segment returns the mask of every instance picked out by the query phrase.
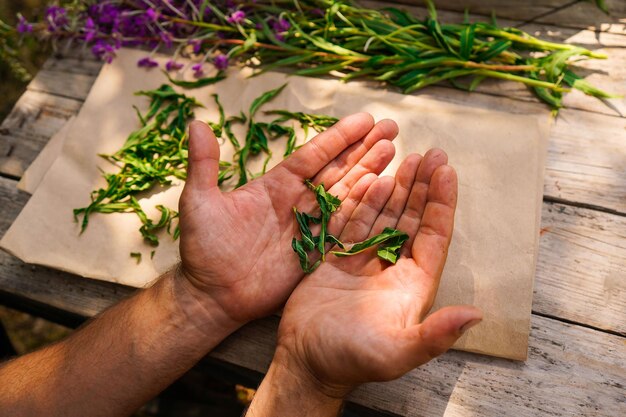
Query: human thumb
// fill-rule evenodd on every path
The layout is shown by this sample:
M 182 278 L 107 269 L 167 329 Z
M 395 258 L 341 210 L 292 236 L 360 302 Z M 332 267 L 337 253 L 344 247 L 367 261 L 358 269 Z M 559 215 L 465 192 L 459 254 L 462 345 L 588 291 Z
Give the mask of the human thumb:
M 420 324 L 410 327 L 407 331 L 412 342 L 412 355 L 415 362 L 414 367 L 425 363 L 447 351 L 463 334 L 466 331 L 480 322 L 483 316 L 481 310 L 472 306 L 452 306 L 440 309 L 429 316 Z
M 189 126 L 189 147 L 187 177 L 187 185 L 195 189 L 209 189 L 217 186 L 218 184 L 220 149 L 214 134 L 211 129 L 206 123 L 194 119 Z

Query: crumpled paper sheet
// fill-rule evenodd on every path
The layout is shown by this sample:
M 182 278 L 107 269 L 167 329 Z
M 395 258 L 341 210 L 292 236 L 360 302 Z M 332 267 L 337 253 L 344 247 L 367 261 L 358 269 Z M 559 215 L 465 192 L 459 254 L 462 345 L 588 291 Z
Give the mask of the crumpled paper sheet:
M 227 114 L 237 114 L 262 93 L 288 82 L 287 89 L 262 110 L 281 109 L 327 114 L 340 117 L 359 111 L 368 111 L 378 120 L 390 118 L 398 122 L 401 135 L 394 141 L 398 153 L 386 172 L 393 175 L 401 160 L 411 152 L 423 153 L 434 145 L 443 148 L 449 154 L 449 162 L 458 172 L 460 186 L 454 237 L 434 309 L 453 304 L 473 304 L 484 310 L 484 322 L 467 333 L 454 346 L 459 349 L 520 360 L 526 359 L 540 216 L 544 163 L 550 118 L 546 107 L 500 98 L 437 90 L 437 96 L 397 94 L 377 85 L 362 83 L 343 84 L 335 80 L 292 77 L 279 73 L 269 73 L 253 78 L 245 78 L 249 71 L 232 69 L 227 79 L 213 86 L 185 91 L 205 104 L 206 108 L 196 110 L 196 118 L 217 121 L 218 113 L 210 94 L 217 91 Z M 122 49 L 113 64 L 105 65 L 80 112 L 67 134 L 61 154 L 47 172 L 37 190 L 0 243 L 1 247 L 27 262 L 44 265 L 88 277 L 139 287 L 147 286 L 179 260 L 178 244 L 164 233 L 154 257 L 150 259 L 152 248 L 144 243 L 138 231 L 141 222 L 132 214 L 94 214 L 82 236 L 72 216 L 72 209 L 88 205 L 91 191 L 106 184 L 97 167 L 113 172 L 115 168 L 96 155 L 112 153 L 122 146 L 127 135 L 139 126 L 132 104 L 145 110 L 148 99 L 132 95 L 138 90 L 155 88 L 167 80 L 160 71 L 137 69 L 136 63 L 146 52 Z M 139 200 L 146 212 L 156 218 L 155 204 L 175 208 L 183 185 L 177 184 L 169 188 L 156 190 Z M 230 159 L 234 150 L 226 143 L 221 146 L 222 159 Z M 284 141 L 272 143 L 276 155 L 283 155 Z M 129 252 L 141 252 L 143 260 L 139 265 Z M 167 57 L 156 56 L 162 65 Z

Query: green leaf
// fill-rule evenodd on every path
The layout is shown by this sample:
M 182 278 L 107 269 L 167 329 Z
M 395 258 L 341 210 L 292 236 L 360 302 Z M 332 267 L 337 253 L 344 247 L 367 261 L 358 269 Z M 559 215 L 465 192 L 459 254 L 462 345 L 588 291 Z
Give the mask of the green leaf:
M 594 0 L 597 7 L 601 10 L 608 15 L 609 13 L 609 11 L 607 6 L 605 0 Z
M 499 55 L 503 52 L 510 48 L 512 44 L 512 42 L 508 40 L 497 40 L 490 42 L 488 47 L 484 52 L 479 53 L 475 59 L 476 62 L 484 62 L 490 60 L 490 59 Z
M 358 254 L 376 245 L 381 245 L 377 252 L 380 257 L 393 263 L 397 260 L 398 253 L 402 245 L 408 238 L 407 234 L 398 230 L 387 227 L 379 234 L 362 242 L 356 243 L 348 251 L 331 251 L 332 254 L 339 257 L 350 256 Z M 384 245 L 380 244 L 387 243 Z
M 137 264 L 141 263 L 142 255 L 141 253 L 137 252 L 131 252 L 130 255 L 130 257 L 135 258 Z
M 270 101 L 282 92 L 282 90 L 287 86 L 287 82 L 281 86 L 275 89 L 268 91 L 264 93 L 260 96 L 255 99 L 251 105 L 249 111 L 249 118 L 253 118 L 253 117 L 261 106 Z
M 460 43 L 460 56 L 465 60 L 469 60 L 471 55 L 474 43 L 474 37 L 475 25 L 468 25 L 463 28 L 461 32 Z
M 269 64 L 262 63 L 262 69 L 252 76 L 256 76 L 276 68 L 295 66 L 298 64 L 307 62 L 317 57 L 312 53 L 304 53 L 302 54 L 296 55 L 281 59 L 278 60 Z
M 586 94 L 599 98 L 621 98 L 622 96 L 609 93 L 599 89 L 593 86 L 587 81 L 583 79 L 574 73 L 570 70 L 564 70 L 563 75 L 564 73 L 563 81 L 570 86 L 579 90 Z
M 216 76 L 210 77 L 201 78 L 195 81 L 176 80 L 172 78 L 167 72 L 163 71 L 170 83 L 183 88 L 188 89 L 200 88 L 205 86 L 214 84 L 226 78 L 226 75 L 222 71 L 218 72 Z

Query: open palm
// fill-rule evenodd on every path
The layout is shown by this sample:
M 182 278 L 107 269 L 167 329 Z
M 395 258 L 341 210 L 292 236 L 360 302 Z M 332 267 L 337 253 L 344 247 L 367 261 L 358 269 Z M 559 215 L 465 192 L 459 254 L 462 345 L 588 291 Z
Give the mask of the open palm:
M 187 182 L 180 200 L 181 254 L 184 274 L 195 287 L 213 298 L 233 320 L 241 323 L 272 313 L 283 304 L 303 276 L 298 260 L 291 250 L 291 240 L 297 232 L 292 210 L 294 206 L 312 210 L 315 206 L 314 197 L 304 184 L 305 179 L 313 178 L 316 183 L 323 183 L 342 198 L 360 199 L 367 188 L 392 159 L 395 151 L 391 141 L 397 134 L 397 125 L 389 120 L 384 120 L 375 125 L 371 116 L 364 112 L 346 118 L 315 138 L 263 176 L 232 192 L 224 193 L 217 186 L 219 146 L 209 127 L 202 122 L 195 122 L 190 126 L 189 167 Z M 349 213 L 335 222 L 333 232 L 339 234 L 349 217 Z
M 394 379 L 447 350 L 460 336 L 464 330 L 481 319 L 480 311 L 472 307 L 447 307 L 425 319 L 434 301 L 452 233 L 457 193 L 457 181 L 455 171 L 447 165 L 447 156 L 441 150 L 431 150 L 423 158 L 418 155 L 410 155 L 399 168 L 396 178 L 382 177 L 373 183 L 360 201 L 346 201 L 344 209 L 352 214 L 339 239 L 344 242 L 358 242 L 379 233 L 386 227 L 396 228 L 409 234 L 409 239 L 402 248 L 401 256 L 395 266 L 380 260 L 372 250 L 348 258 L 331 256 L 314 273 L 304 279 L 291 296 L 285 308 L 279 329 L 278 348 L 291 357 L 290 362 L 299 364 L 335 395 L 342 396 L 354 386 L 364 382 Z

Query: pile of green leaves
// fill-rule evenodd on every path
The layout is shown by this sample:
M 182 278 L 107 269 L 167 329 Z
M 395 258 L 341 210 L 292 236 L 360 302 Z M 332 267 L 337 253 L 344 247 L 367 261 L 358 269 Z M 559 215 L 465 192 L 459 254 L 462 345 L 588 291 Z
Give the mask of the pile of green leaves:
M 599 98 L 615 97 L 592 86 L 574 73 L 571 66 L 574 60 L 586 58 L 605 59 L 605 55 L 572 45 L 543 41 L 513 27 L 499 27 L 496 23 L 470 22 L 467 18 L 462 24 L 444 24 L 439 21 L 433 1 L 427 0 L 428 16 L 421 19 L 399 9 L 391 7 L 380 10 L 360 7 L 349 1 L 313 0 L 271 0 L 247 4 L 246 19 L 234 25 L 217 7 L 212 9 L 219 22 L 209 25 L 193 21 L 185 22 L 207 30 L 207 42 L 214 45 L 230 57 L 259 68 L 259 73 L 272 69 L 290 67 L 295 74 L 305 76 L 335 75 L 345 81 L 362 78 L 385 82 L 399 88 L 406 94 L 430 85 L 447 81 L 457 88 L 472 91 L 484 80 L 490 78 L 504 79 L 524 83 L 541 99 L 556 109 L 562 107 L 562 94 L 572 88 Z M 278 35 L 270 28 L 268 16 L 278 16 L 289 28 Z M 223 37 L 212 38 L 213 33 L 219 32 Z
M 92 192 L 89 206 L 73 210 L 76 221 L 82 216 L 81 233 L 85 230 L 93 213 L 136 213 L 142 225 L 139 230 L 145 241 L 153 246 L 157 246 L 159 241 L 157 234 L 164 229 L 176 239 L 180 229 L 172 224 L 179 215 L 175 210 L 161 205 L 154 207 L 161 213 L 157 220 L 150 219 L 137 200 L 138 194 L 152 190 L 158 186 L 170 186 L 174 178 L 185 181 L 188 155 L 187 124 L 194 116 L 194 108 L 201 105 L 196 99 L 175 91 L 170 85 L 164 84 L 155 90 L 143 91 L 135 93 L 150 98 L 149 108 L 144 115 L 136 108 L 140 128 L 129 135 L 123 147 L 111 155 L 101 155 L 104 159 L 120 167 L 116 173 L 102 173 L 107 185 Z M 271 154 L 268 142 L 283 137 L 288 138 L 284 156 L 291 154 L 296 147 L 296 133 L 294 127 L 284 124 L 292 120 L 307 128 L 321 131 L 338 121 L 330 116 L 289 112 L 282 110 L 273 111 L 280 117 L 271 122 L 258 122 L 253 119 L 261 107 L 278 95 L 284 89 L 285 85 L 267 92 L 254 100 L 247 113 L 227 118 L 217 95 L 212 95 L 220 115 L 218 122 L 208 122 L 218 138 L 225 136 L 235 148 L 234 161 L 220 161 L 219 184 L 238 175 L 237 187 L 243 185 L 252 177 L 256 177 L 264 173 Z M 247 168 L 249 157 L 263 153 L 267 156 L 262 171 L 254 174 Z M 242 146 L 231 128 L 237 123 L 246 124 L 247 132 Z M 206 85 L 203 80 L 187 87 Z M 134 257 L 141 259 L 135 252 Z
M 346 244 L 342 243 L 338 238 L 328 233 L 327 228 L 331 216 L 339 207 L 342 200 L 326 191 L 323 184 L 315 186 L 311 181 L 307 180 L 306 184 L 314 193 L 321 213 L 317 217 L 310 214 L 298 211 L 294 206 L 293 210 L 300 231 L 301 241 L 294 237 L 292 241 L 292 248 L 298 256 L 302 270 L 307 274 L 311 273 L 325 260 L 326 250 L 326 244 L 337 245 L 342 251 L 329 251 L 334 255 L 339 257 L 356 255 L 378 244 L 377 254 L 381 259 L 395 264 L 402 246 L 409 236 L 405 233 L 391 228 L 385 228 L 381 233 L 362 242 L 355 243 L 346 251 Z M 315 224 L 320 226 L 320 235 L 314 236 L 310 227 Z M 313 262 L 310 257 L 319 255 L 319 259 Z
M 20 42 L 15 35 L 15 29 L 0 19 L 0 65 L 5 66 L 16 79 L 22 82 L 30 81 L 32 77 L 20 60 Z

